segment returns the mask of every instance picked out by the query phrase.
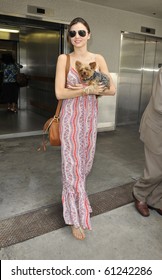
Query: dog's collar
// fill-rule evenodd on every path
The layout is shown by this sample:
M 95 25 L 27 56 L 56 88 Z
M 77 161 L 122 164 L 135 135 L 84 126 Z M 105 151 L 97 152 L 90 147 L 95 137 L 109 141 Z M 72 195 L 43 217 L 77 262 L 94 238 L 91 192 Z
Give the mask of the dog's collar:
M 84 79 L 81 80 L 85 81 L 88 81 L 92 79 L 92 77 Z

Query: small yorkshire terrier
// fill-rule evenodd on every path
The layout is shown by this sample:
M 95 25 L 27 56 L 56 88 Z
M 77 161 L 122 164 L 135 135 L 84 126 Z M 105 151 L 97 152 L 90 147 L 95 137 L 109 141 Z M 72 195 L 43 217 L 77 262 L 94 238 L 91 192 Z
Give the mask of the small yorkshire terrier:
M 98 83 L 102 83 L 105 87 L 109 89 L 110 87 L 110 81 L 109 77 L 105 74 L 104 73 L 95 71 L 96 67 L 96 62 L 92 62 L 88 64 L 83 64 L 79 61 L 76 61 L 75 64 L 76 69 L 82 82 L 86 84 L 88 87 L 88 85 L 92 85 L 94 86 L 100 84 Z

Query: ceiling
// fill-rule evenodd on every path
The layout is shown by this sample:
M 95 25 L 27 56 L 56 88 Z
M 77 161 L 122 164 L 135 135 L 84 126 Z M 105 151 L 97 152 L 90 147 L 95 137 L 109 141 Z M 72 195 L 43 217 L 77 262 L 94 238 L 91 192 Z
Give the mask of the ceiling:
M 131 12 L 148 16 L 156 18 L 162 19 L 162 0 L 79 0 L 81 1 L 89 3 L 97 4 L 98 5 L 110 7 L 116 9 L 118 9 Z

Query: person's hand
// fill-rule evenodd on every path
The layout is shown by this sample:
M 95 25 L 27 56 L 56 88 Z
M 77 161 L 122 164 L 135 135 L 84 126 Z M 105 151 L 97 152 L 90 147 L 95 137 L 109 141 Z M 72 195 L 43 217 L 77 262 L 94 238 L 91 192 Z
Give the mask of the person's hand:
M 74 84 L 76 85 L 71 86 L 73 85 L 68 85 L 67 88 L 70 89 L 76 90 L 79 89 L 83 89 L 83 85 L 81 84 Z
M 82 95 L 87 95 L 91 94 L 96 95 L 102 95 L 103 91 L 104 91 L 105 87 L 101 82 L 99 85 L 91 85 L 84 88 L 84 94 Z

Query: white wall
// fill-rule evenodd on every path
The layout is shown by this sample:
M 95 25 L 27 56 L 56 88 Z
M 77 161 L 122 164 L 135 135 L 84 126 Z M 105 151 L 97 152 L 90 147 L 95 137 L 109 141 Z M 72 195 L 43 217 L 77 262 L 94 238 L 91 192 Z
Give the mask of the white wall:
M 162 20 L 133 13 L 92 4 L 88 4 L 78 0 L 34 0 L 0 0 L 0 13 L 3 14 L 23 17 L 30 16 L 47 21 L 69 23 L 74 18 L 80 16 L 86 19 L 91 28 L 92 37 L 89 43 L 89 50 L 93 52 L 102 54 L 106 60 L 111 74 L 112 72 L 115 78 L 115 83 L 117 83 L 117 77 L 119 70 L 120 46 L 120 39 L 121 31 L 126 31 L 140 34 L 141 26 L 157 29 L 155 36 L 162 37 Z M 112 97 L 103 97 L 99 102 L 99 122 L 98 126 L 100 130 L 108 130 L 115 127 L 116 96 Z M 46 9 L 46 14 L 42 16 L 29 14 L 27 12 L 27 5 L 41 7 Z

